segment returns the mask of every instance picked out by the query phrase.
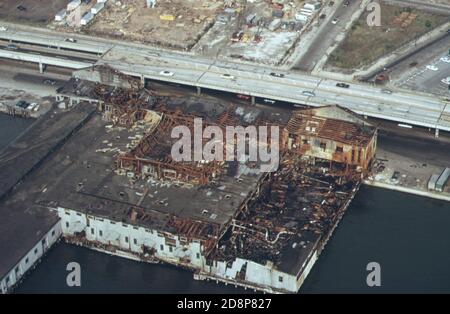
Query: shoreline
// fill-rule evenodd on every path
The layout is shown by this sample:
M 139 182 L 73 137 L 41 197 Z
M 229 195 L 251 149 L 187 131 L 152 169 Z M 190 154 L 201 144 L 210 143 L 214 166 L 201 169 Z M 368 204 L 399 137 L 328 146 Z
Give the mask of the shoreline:
M 391 184 L 379 182 L 374 180 L 369 180 L 365 179 L 367 180 L 363 180 L 363 184 L 367 185 L 368 186 L 377 187 L 381 188 L 405 193 L 423 197 L 434 199 L 442 201 L 450 202 L 450 195 L 446 193 L 435 193 L 428 191 L 420 190 Z

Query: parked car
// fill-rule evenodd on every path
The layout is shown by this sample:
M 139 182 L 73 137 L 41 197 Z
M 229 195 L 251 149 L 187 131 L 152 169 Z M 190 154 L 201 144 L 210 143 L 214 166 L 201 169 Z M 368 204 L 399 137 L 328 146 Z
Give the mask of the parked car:
M 434 71 L 438 71 L 439 69 L 437 66 L 433 65 L 428 65 L 425 67 L 429 70 Z
M 335 18 L 330 22 L 335 25 L 339 22 L 339 18 Z
M 30 104 L 27 102 L 23 100 L 21 100 L 17 102 L 16 105 L 18 107 L 23 108 L 21 109 L 26 109 Z
M 0 26 L 0 31 L 7 31 L 8 29 L 8 28 L 4 26 Z
M 234 33 L 233 32 L 231 39 L 232 42 L 239 42 L 242 38 L 244 34 L 244 32 L 243 31 L 239 31 Z
M 54 85 L 56 84 L 56 81 L 52 79 L 46 79 L 42 82 L 44 82 L 44 84 L 53 86 Z
M 240 99 L 245 100 L 249 100 L 251 97 L 247 95 L 237 94 L 236 96 Z
M 447 63 L 450 63 L 450 56 L 445 56 L 441 58 L 440 57 L 440 61 Z
M 65 41 L 68 42 L 75 43 L 78 41 L 76 39 L 72 38 L 66 38 Z
M 37 105 L 37 103 L 31 103 L 26 109 L 30 111 L 33 111 L 34 109 Z
M 441 80 L 441 82 L 445 84 L 450 85 L 450 76 L 448 77 L 447 77 Z
M 263 99 L 263 102 L 273 104 L 277 103 L 276 102 L 276 101 L 271 99 Z

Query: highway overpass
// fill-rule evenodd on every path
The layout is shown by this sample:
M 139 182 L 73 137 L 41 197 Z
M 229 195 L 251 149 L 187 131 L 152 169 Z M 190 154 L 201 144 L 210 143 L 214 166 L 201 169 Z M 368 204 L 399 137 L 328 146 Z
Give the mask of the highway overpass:
M 44 47 L 45 42 L 52 43 L 48 49 L 49 53 L 55 52 L 55 57 L 48 57 L 47 61 L 56 63 L 58 59 L 63 64 L 76 70 L 92 67 L 91 64 L 83 66 L 79 61 L 58 57 L 58 47 L 74 51 L 101 54 L 95 65 L 108 65 L 126 74 L 145 79 L 176 83 L 197 87 L 199 91 L 204 88 L 264 98 L 314 106 L 337 104 L 363 115 L 419 126 L 441 130 L 450 131 L 450 104 L 434 96 L 403 90 L 396 90 L 391 94 L 384 93 L 381 88 L 373 85 L 351 82 L 349 88 L 336 87 L 338 81 L 326 78 L 293 72 L 285 72 L 262 66 L 208 59 L 188 54 L 151 49 L 139 44 L 104 40 L 83 35 L 79 37 L 71 35 L 77 42 L 67 42 L 66 35 L 45 30 L 39 31 L 35 29 L 27 31 L 23 27 L 19 30 L 12 28 L 0 33 L 0 39 L 8 38 L 10 42 L 34 44 Z M 0 57 L 18 59 L 31 62 L 39 62 L 38 58 L 32 53 L 9 51 Z M 275 72 L 284 76 L 277 77 L 270 74 Z M 85 69 L 74 73 L 81 76 Z M 171 75 L 164 75 L 161 71 L 169 71 Z M 84 79 L 92 79 L 96 75 L 88 76 Z
M 39 64 L 39 69 L 42 74 L 45 65 L 49 65 L 68 68 L 76 70 L 85 68 L 93 65 L 92 63 L 72 60 L 68 57 L 60 56 L 52 56 L 42 55 L 31 52 L 14 51 L 2 49 L 0 49 L 0 58 L 4 58 L 16 60 L 21 61 L 30 62 Z

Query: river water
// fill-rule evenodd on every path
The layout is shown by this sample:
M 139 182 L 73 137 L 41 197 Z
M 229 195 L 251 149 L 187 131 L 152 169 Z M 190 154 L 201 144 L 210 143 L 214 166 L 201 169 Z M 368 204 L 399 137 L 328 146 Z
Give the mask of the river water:
M 363 186 L 301 289 L 302 293 L 393 293 L 450 292 L 450 203 L 423 198 L 392 191 Z M 213 282 L 199 282 L 194 280 L 190 272 L 166 265 L 151 265 L 127 260 L 96 252 L 83 248 L 61 243 L 56 245 L 16 291 L 16 293 L 89 293 L 93 292 L 104 293 L 241 293 L 249 291 Z M 32 120 L 22 120 L 0 115 L 0 149 L 31 124 Z M 81 287 L 74 288 L 66 286 L 66 265 L 71 262 L 78 262 L 81 267 Z M 367 287 L 366 278 L 369 272 L 365 268 L 369 262 L 378 262 L 381 268 L 381 287 Z

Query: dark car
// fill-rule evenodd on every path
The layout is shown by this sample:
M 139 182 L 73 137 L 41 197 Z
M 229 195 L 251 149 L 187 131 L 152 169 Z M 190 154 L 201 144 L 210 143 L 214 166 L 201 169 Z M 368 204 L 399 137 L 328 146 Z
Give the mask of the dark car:
M 6 46 L 6 49 L 11 50 L 18 50 L 19 48 L 19 47 L 13 44 L 10 44 Z
M 231 41 L 235 42 L 239 42 L 242 38 L 244 34 L 243 31 L 238 31 L 232 34 L 232 36 Z
M 272 72 L 271 74 L 270 72 L 270 75 L 276 77 L 280 77 L 280 78 L 284 77 L 284 74 Z
M 16 103 L 16 106 L 24 109 L 28 107 L 30 104 L 27 102 L 23 100 L 20 100 L 20 101 Z
M 350 1 L 348 0 L 344 2 L 344 6 L 346 7 L 350 5 Z
M 27 9 L 27 8 L 21 5 L 17 6 L 17 9 L 20 11 L 26 11 Z
M 249 100 L 251 97 L 247 95 L 239 94 L 235 95 L 238 96 L 236 97 L 242 100 Z
M 348 88 L 351 86 L 349 84 L 343 83 L 337 83 L 336 86 L 339 87 L 344 88 Z
M 56 81 L 51 79 L 46 79 L 42 82 L 44 82 L 44 84 L 48 85 L 52 85 L 52 86 L 56 84 Z

